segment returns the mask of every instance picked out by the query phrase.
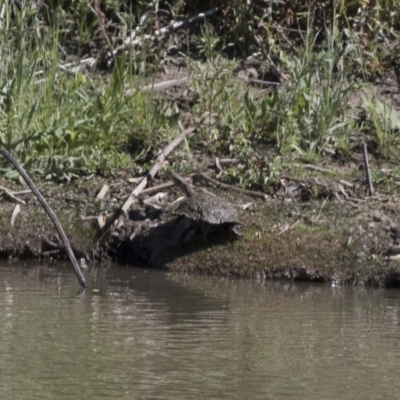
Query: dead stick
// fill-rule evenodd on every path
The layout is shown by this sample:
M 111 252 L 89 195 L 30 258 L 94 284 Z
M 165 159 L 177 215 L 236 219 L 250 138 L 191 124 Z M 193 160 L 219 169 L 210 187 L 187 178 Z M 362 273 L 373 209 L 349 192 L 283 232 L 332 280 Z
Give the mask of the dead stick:
M 188 82 L 188 77 L 182 77 L 184 78 L 178 79 L 170 80 L 152 84 L 151 85 L 147 85 L 139 89 L 141 92 L 146 91 L 156 91 L 163 90 L 169 87 L 184 84 Z M 128 97 L 131 96 L 137 92 L 137 89 L 129 89 L 125 91 L 124 96 Z
M 223 170 L 222 169 L 220 162 L 220 158 L 218 157 L 217 157 L 215 159 L 215 167 L 218 173 L 219 173 Z
M 172 182 L 167 182 L 162 184 L 146 189 L 142 190 L 141 195 L 151 195 L 155 193 L 160 192 L 163 190 L 168 189 L 176 185 Z
M 15 196 L 15 194 L 11 191 L 5 187 L 1 185 L 0 186 L 0 190 L 4 191 L 9 197 L 18 202 L 24 205 L 26 204 L 25 201 L 22 200 Z
M 154 35 L 144 35 L 140 38 L 135 38 L 138 32 L 134 31 L 131 36 L 125 39 L 124 43 L 113 50 L 108 52 L 104 57 L 106 59 L 112 59 L 116 57 L 126 51 L 129 47 L 133 47 L 136 45 L 141 45 L 145 41 L 154 40 L 154 37 L 164 36 L 180 29 L 193 23 L 203 19 L 212 15 L 219 11 L 219 7 L 215 7 L 207 11 L 198 14 L 185 20 L 173 23 L 171 26 L 162 28 L 158 30 L 154 31 Z M 91 67 L 96 63 L 96 57 L 92 57 L 85 60 L 86 63 L 90 63 Z M 60 66 L 60 68 L 65 68 L 66 66 L 65 64 L 64 66 Z M 78 65 L 82 64 L 78 61 Z
M 239 192 L 263 199 L 265 199 L 265 194 L 261 192 L 247 190 L 228 185 L 218 181 L 202 173 L 197 173 L 192 176 L 193 179 L 202 179 L 207 181 L 215 185 L 215 186 L 234 191 Z
M 165 89 L 169 87 L 174 86 L 180 85 L 188 82 L 188 77 L 181 77 L 183 78 L 164 81 L 145 86 L 140 89 L 141 93 L 143 91 L 149 91 L 151 90 L 156 91 Z
M 289 45 L 295 53 L 298 53 L 298 50 L 289 39 L 283 32 L 281 26 L 276 24 L 275 21 L 272 25 L 272 26 L 281 36 Z
M 226 166 L 235 165 L 240 163 L 240 160 L 238 159 L 222 159 L 218 157 L 219 161 L 219 164 L 222 170 L 222 166 Z M 209 168 L 218 168 L 216 158 L 213 164 L 209 164 L 208 167 Z
M 219 11 L 219 7 L 215 7 L 211 9 L 202 13 L 200 13 L 196 15 L 185 20 L 173 23 L 171 26 L 159 29 L 154 32 L 155 36 L 159 36 L 163 35 L 168 34 L 181 28 L 210 16 L 218 12 Z
M 46 201 L 25 171 L 16 160 L 9 152 L 4 149 L 0 149 L 0 153 L 13 165 L 25 181 L 28 186 L 35 195 L 42 206 L 52 221 L 55 227 L 59 234 L 73 266 L 75 273 L 80 284 L 84 288 L 88 287 L 87 286 L 85 279 L 81 271 L 73 251 L 71 247 L 64 231 L 62 227 L 58 221 L 54 213 Z
M 279 82 L 266 81 L 257 79 L 250 79 L 250 82 L 266 86 L 271 85 L 273 85 L 278 86 L 282 84 Z
M 225 166 L 229 165 L 233 165 L 241 163 L 239 159 L 220 159 L 220 164 Z
M 328 186 L 315 180 L 313 181 L 305 179 L 296 178 L 285 175 L 281 175 L 280 178 L 280 179 L 284 179 L 289 180 L 295 182 L 299 182 L 297 183 L 311 185 L 316 184 L 324 188 L 328 188 L 326 187 Z
M 361 142 L 361 144 L 363 155 L 364 164 L 366 177 L 369 188 L 370 194 L 372 197 L 374 194 L 374 190 L 371 177 L 369 163 L 368 159 L 367 146 L 365 142 Z
M 154 164 L 149 171 L 146 177 L 144 177 L 136 188 L 132 191 L 123 205 L 113 214 L 111 218 L 109 218 L 104 226 L 100 231 L 98 236 L 98 240 L 101 241 L 105 236 L 108 230 L 121 215 L 129 210 L 130 207 L 137 198 L 137 197 L 147 185 L 149 178 L 153 178 L 158 171 L 162 166 L 165 160 L 170 153 L 180 144 L 183 139 L 194 131 L 194 128 L 190 128 L 185 130 L 180 134 L 171 142 L 164 148 L 158 156 Z
M 332 171 L 328 169 L 321 167 L 310 164 L 306 164 L 302 166 L 305 169 L 312 170 L 325 173 L 332 173 Z
M 137 27 L 128 38 L 125 39 L 124 43 L 113 50 L 106 53 L 104 57 L 106 60 L 114 58 L 126 51 L 127 49 L 136 45 L 140 45 L 145 41 L 149 41 L 154 40 L 154 37 L 164 36 L 180 29 L 186 26 L 210 16 L 218 12 L 220 7 L 214 7 L 214 8 L 194 16 L 185 20 L 173 23 L 171 26 L 162 28 L 158 30 L 154 31 L 154 35 L 144 35 L 140 38 L 135 38 L 142 29 L 144 21 L 147 17 L 147 14 L 143 15 Z M 75 63 L 63 64 L 65 65 L 59 64 L 59 68 L 65 71 L 73 73 L 79 70 L 80 66 L 86 64 L 91 70 L 97 61 L 97 57 L 91 57 L 84 60 L 80 60 Z
M 182 28 L 193 23 L 213 15 L 219 11 L 219 7 L 215 7 L 200 14 L 198 14 L 185 20 L 176 22 L 167 27 L 162 28 L 154 31 L 154 36 L 157 37 L 169 34 Z M 147 16 L 147 14 L 143 15 L 137 28 L 133 31 L 129 37 L 125 39 L 123 44 L 107 54 L 108 58 L 112 55 L 116 56 L 118 54 L 124 51 L 129 47 L 139 44 L 142 42 L 141 38 L 135 39 L 142 27 Z M 154 39 L 153 35 L 142 35 L 142 39 L 149 40 Z

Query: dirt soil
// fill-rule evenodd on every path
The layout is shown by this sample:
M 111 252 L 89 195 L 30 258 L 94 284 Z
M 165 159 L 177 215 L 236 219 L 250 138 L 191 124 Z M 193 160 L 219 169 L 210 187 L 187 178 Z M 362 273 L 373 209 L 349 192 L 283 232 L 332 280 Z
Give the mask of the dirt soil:
M 148 206 L 139 201 L 134 204 L 128 214 L 118 220 L 103 240 L 97 241 L 98 217 L 109 215 L 119 207 L 137 184 L 129 182 L 129 170 L 116 177 L 87 177 L 68 184 L 41 184 L 39 188 L 57 215 L 69 238 L 77 256 L 93 263 L 120 263 L 126 265 L 164 268 L 173 271 L 244 277 L 258 280 L 273 279 L 306 280 L 333 283 L 354 283 L 387 286 L 400 286 L 399 244 L 400 230 L 400 194 L 382 192 L 366 197 L 362 171 L 353 179 L 328 178 L 318 171 L 311 171 L 307 178 L 297 179 L 281 178 L 281 184 L 263 198 L 232 190 L 224 190 L 196 181 L 195 184 L 221 197 L 221 201 L 229 201 L 238 209 L 243 237 L 237 237 L 227 230 L 214 230 L 205 241 L 197 232 L 187 244 L 172 244 L 171 237 L 178 224 L 177 218 L 168 212 L 170 204 L 183 194 L 175 187 L 165 190 Z M 66 258 L 66 254 L 49 219 L 31 193 L 19 193 L 21 186 L 1 181 L 23 204 L 19 204 L 3 190 L 1 199 L 0 238 L 0 255 L 4 257 L 27 258 Z M 330 198 L 312 199 L 312 193 L 316 186 L 332 194 Z M 100 200 L 96 197 L 105 184 L 110 187 L 104 199 Z M 168 177 L 164 176 L 153 182 L 152 186 L 167 182 Z M 20 210 L 12 226 L 11 221 L 13 212 L 19 206 Z M 348 165 L 344 171 L 348 177 Z M 348 195 L 336 195 L 342 191 Z

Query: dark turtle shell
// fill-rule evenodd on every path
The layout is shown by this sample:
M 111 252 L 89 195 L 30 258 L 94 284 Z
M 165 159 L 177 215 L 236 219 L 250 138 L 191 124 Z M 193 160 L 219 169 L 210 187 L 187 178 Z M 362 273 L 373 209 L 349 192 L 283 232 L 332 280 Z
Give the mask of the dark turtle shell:
M 235 229 L 235 225 L 240 224 L 237 213 L 232 204 L 222 198 L 196 192 L 179 174 L 171 171 L 170 175 L 175 184 L 186 194 L 187 198 L 180 202 L 173 212 L 177 216 L 184 217 L 179 225 L 174 237 L 173 243 L 181 243 L 183 234 L 190 226 L 192 221 L 200 229 L 205 241 L 209 232 L 214 229 L 228 228 L 237 236 L 241 236 L 241 233 Z M 193 235 L 193 229 L 191 229 L 189 235 Z
M 174 211 L 175 215 L 183 216 L 197 222 L 207 223 L 213 225 L 221 225 L 226 224 L 231 225 L 240 224 L 237 213 L 231 203 L 221 198 L 199 193 L 195 196 L 186 198 L 181 202 L 179 204 Z

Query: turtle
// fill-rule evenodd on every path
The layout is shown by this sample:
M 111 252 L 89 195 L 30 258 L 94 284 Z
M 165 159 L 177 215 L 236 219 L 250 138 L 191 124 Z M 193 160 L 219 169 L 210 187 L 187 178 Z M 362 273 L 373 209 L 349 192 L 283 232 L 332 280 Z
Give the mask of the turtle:
M 241 236 L 241 234 L 236 228 L 237 225 L 241 224 L 236 211 L 232 204 L 223 198 L 204 193 L 197 193 L 191 185 L 187 182 L 177 173 L 171 171 L 170 175 L 174 183 L 188 196 L 182 201 L 178 205 L 173 211 L 173 214 L 183 218 L 177 229 L 174 242 L 181 242 L 183 235 L 188 228 L 193 226 L 201 228 L 200 229 L 205 242 L 209 233 L 214 229 L 228 229 L 237 236 Z M 184 240 L 187 242 L 197 229 L 190 231 Z

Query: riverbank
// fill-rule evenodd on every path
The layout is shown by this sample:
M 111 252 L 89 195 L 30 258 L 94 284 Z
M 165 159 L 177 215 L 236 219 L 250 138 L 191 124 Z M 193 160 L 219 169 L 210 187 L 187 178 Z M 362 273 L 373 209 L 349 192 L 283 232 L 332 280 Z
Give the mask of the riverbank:
M 99 217 L 113 214 L 133 188 L 127 175 L 118 179 L 93 177 L 62 185 L 46 184 L 40 189 L 57 215 L 69 238 L 77 257 L 99 266 L 114 263 L 165 269 L 182 273 L 195 273 L 241 277 L 259 280 L 272 279 L 282 279 L 325 282 L 336 284 L 351 283 L 394 287 L 400 285 L 400 265 L 396 258 L 400 216 L 400 197 L 395 193 L 356 198 L 309 199 L 305 202 L 301 194 L 311 177 L 304 178 L 294 186 L 284 186 L 262 199 L 232 190 L 223 190 L 207 185 L 206 189 L 232 202 L 238 210 L 243 236 L 238 238 L 223 230 L 211 233 L 206 242 L 198 233 L 187 244 L 170 246 L 171 233 L 177 226 L 177 220 L 167 212 L 159 212 L 140 203 L 134 205 L 127 216 L 120 217 L 103 240 L 96 240 Z M 32 194 L 14 192 L 16 197 L 26 204 L 19 204 L 20 211 L 11 227 L 11 219 L 16 203 L 4 194 L 1 202 L 0 253 L 1 257 L 26 258 L 67 258 L 62 246 L 50 221 Z M 175 188 L 163 190 L 162 201 L 158 203 L 163 209 L 182 194 Z M 103 199 L 95 198 L 104 186 L 108 185 L 110 189 Z M 334 187 L 339 180 L 325 178 L 324 184 Z M 312 179 L 318 181 L 316 175 Z

